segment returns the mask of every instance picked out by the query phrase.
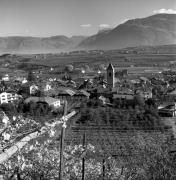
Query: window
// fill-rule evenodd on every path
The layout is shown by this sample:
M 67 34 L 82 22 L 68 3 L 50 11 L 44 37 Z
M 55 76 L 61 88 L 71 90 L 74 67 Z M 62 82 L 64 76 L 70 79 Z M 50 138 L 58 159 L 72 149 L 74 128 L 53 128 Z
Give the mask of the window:
M 111 77 L 111 72 L 109 72 L 109 77 Z

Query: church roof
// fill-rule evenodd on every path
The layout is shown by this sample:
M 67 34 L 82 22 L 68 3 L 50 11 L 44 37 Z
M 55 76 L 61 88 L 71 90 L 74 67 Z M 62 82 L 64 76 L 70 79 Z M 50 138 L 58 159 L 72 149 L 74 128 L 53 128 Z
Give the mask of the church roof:
M 113 65 L 111 64 L 113 63 L 109 63 L 107 70 L 111 70 L 114 69 Z

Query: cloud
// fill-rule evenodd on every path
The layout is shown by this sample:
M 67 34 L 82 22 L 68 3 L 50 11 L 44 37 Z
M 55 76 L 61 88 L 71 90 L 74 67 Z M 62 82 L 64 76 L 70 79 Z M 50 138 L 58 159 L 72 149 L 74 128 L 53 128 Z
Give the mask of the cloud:
M 80 25 L 82 28 L 89 28 L 93 25 L 89 24 L 84 24 Z
M 111 26 L 108 24 L 100 24 L 99 27 L 102 28 L 109 28 Z
M 161 9 L 152 11 L 156 14 L 160 13 L 159 14 L 165 13 L 168 14 L 176 14 L 176 10 L 172 9 L 163 9 L 165 8 Z

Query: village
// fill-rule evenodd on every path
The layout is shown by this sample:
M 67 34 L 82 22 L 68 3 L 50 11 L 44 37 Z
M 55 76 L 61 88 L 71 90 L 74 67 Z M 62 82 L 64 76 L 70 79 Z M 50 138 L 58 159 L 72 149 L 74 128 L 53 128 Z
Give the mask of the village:
M 71 65 L 67 65 L 62 71 L 60 78 L 56 78 L 53 73 L 51 77 L 45 75 L 49 73 L 45 70 L 37 70 L 29 71 L 19 76 L 14 76 L 7 74 L 2 75 L 0 86 L 0 101 L 1 105 L 10 103 L 13 104 L 23 103 L 27 104 L 31 102 L 40 103 L 45 103 L 56 110 L 62 107 L 64 100 L 70 102 L 78 103 L 87 101 L 91 99 L 95 99 L 102 103 L 102 106 L 107 106 L 121 108 L 127 108 L 130 106 L 134 106 L 134 100 L 139 99 L 140 103 L 144 103 L 147 101 L 152 101 L 157 107 L 158 111 L 161 116 L 174 117 L 176 114 L 175 104 L 176 94 L 175 84 L 176 80 L 176 72 L 172 70 L 162 71 L 145 76 L 145 74 L 139 74 L 136 76 L 133 72 L 129 72 L 125 68 L 121 70 L 115 68 L 110 62 L 100 70 L 94 71 L 85 71 L 89 68 L 75 68 Z M 79 71 L 79 75 L 75 76 L 73 71 Z M 50 72 L 55 71 L 53 67 L 48 70 Z

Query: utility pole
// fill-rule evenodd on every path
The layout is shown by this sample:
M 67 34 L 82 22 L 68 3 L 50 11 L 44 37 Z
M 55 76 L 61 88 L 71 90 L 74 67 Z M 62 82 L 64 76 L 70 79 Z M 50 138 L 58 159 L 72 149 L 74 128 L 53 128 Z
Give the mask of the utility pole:
M 103 173 L 103 180 L 105 180 L 105 159 L 103 157 L 103 163 L 102 161 L 103 169 L 102 167 Z
M 65 132 L 65 128 L 64 123 L 65 123 L 67 122 L 63 122 L 62 129 L 61 128 L 61 133 L 60 148 L 60 165 L 59 169 L 60 167 L 59 172 L 59 180 L 63 180 L 63 173 L 64 161 L 63 156 L 64 146 Z M 67 102 L 65 99 L 64 106 L 64 118 L 67 114 Z
M 85 180 L 85 156 L 84 158 L 86 151 L 86 132 L 84 132 L 83 137 L 83 147 L 84 149 L 82 161 L 82 180 Z

